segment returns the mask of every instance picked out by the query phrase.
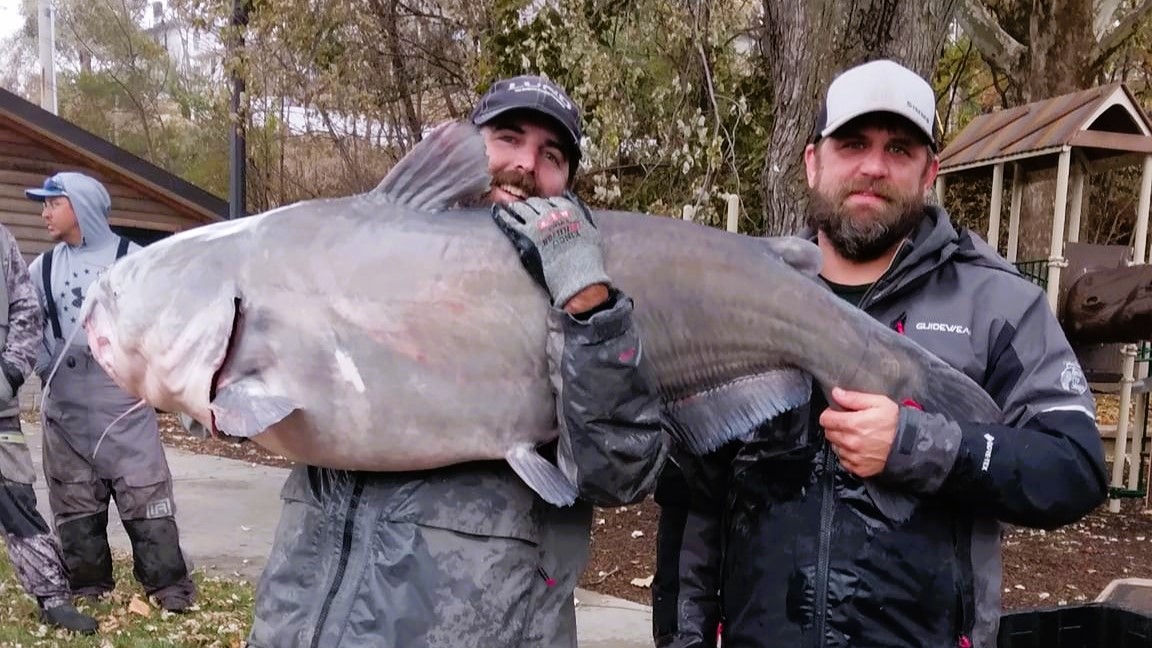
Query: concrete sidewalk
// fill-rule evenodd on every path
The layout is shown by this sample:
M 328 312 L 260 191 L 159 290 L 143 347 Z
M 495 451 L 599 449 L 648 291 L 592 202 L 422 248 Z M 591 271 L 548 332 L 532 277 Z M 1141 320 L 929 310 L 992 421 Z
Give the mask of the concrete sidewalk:
M 202 455 L 167 447 L 167 456 L 173 475 L 178 520 L 183 547 L 196 569 L 205 573 L 245 578 L 254 582 L 263 569 L 280 512 L 279 492 L 288 470 L 207 455 Z M 581 648 L 648 648 L 652 646 L 650 608 L 620 599 L 578 589 L 577 622 Z M 47 520 L 51 517 L 41 464 L 42 435 L 38 426 L 25 424 L 25 432 L 36 466 L 38 507 Z M 109 539 L 114 548 L 130 551 L 130 543 L 114 510 L 109 517 Z

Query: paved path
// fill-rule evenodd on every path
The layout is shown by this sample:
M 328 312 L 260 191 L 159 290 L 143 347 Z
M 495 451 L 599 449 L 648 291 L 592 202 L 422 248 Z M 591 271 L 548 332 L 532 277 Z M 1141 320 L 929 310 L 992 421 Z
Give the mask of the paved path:
M 173 475 L 177 514 L 184 548 L 195 568 L 205 572 L 242 577 L 255 582 L 263 568 L 280 512 L 279 492 L 288 470 L 169 448 L 167 454 Z M 651 648 L 651 615 L 649 607 L 583 590 L 577 590 L 577 615 L 581 648 Z M 41 434 L 37 425 L 26 425 L 25 430 L 36 466 L 38 507 L 47 520 L 51 518 L 41 465 Z M 127 551 L 131 546 L 116 514 L 110 514 L 109 536 L 112 547 Z

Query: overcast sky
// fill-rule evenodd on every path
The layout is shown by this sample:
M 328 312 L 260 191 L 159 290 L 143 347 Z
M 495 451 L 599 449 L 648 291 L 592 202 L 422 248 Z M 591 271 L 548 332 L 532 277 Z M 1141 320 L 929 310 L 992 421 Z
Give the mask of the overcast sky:
M 19 12 L 20 0 L 0 0 L 0 37 L 6 37 L 10 35 L 21 27 L 21 20 Z

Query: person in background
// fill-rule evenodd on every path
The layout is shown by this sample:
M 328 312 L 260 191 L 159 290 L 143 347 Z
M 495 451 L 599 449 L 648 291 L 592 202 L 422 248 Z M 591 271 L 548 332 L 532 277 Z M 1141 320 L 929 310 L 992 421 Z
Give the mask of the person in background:
M 96 619 L 80 612 L 73 606 L 67 571 L 59 544 L 36 507 L 35 475 L 31 454 L 24 436 L 20 417 L 19 390 L 32 371 L 40 344 L 42 321 L 41 311 L 26 263 L 10 230 L 0 224 L 0 268 L 4 273 L 3 295 L 0 299 L 0 368 L 4 376 L 0 384 L 0 534 L 5 542 L 10 563 L 20 584 L 38 603 L 41 621 L 47 625 L 85 634 L 95 633 L 99 626 Z
M 107 535 L 109 501 L 113 496 L 132 547 L 135 578 L 163 609 L 175 612 L 186 611 L 195 602 L 196 590 L 180 546 L 171 478 L 154 409 L 143 407 L 118 420 L 115 431 L 96 445 L 109 425 L 134 406 L 137 400 L 119 388 L 93 358 L 84 335 L 77 335 L 70 346 L 64 347 L 77 325 L 76 319 L 89 285 L 118 258 L 141 248 L 114 233 L 108 223 L 112 200 L 103 184 L 89 175 L 65 171 L 46 178 L 42 187 L 26 189 L 27 198 L 43 203 L 42 211 L 48 233 L 57 244 L 31 262 L 29 270 L 45 317 L 36 371 L 45 384 L 44 415 L 44 467 L 50 502 L 74 594 L 96 598 L 114 589 L 112 557 Z

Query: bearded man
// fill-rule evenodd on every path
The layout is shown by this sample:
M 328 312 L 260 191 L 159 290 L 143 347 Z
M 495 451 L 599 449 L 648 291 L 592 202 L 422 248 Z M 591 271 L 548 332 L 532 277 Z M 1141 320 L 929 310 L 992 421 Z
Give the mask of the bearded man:
M 1024 279 L 976 234 L 954 228 L 944 210 L 924 200 L 938 173 L 934 93 L 927 80 L 895 62 L 881 60 L 854 67 L 832 81 L 805 157 L 810 192 L 808 237 L 822 249 L 822 281 L 839 296 L 933 352 L 980 384 L 1004 411 L 997 425 L 959 421 L 875 394 L 814 390 L 810 403 L 764 424 L 752 438 L 701 458 L 674 449 L 655 493 L 661 512 L 653 595 L 655 644 L 660 647 L 734 647 L 949 646 L 993 648 L 997 643 L 1001 585 L 1000 524 L 1050 529 L 1076 521 L 1105 500 L 1107 478 L 1093 402 L 1078 363 L 1040 288 Z

